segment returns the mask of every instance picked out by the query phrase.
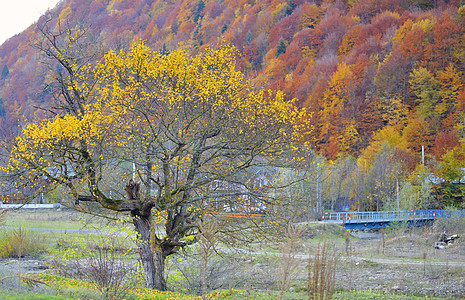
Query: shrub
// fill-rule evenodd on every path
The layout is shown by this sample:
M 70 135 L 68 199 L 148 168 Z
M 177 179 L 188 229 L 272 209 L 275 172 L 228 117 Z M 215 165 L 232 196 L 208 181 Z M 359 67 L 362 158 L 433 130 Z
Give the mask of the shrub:
M 170 261 L 169 274 L 168 280 L 169 288 L 175 292 L 200 295 L 204 292 L 203 287 L 206 287 L 206 292 L 224 289 L 238 288 L 248 279 L 248 275 L 240 272 L 241 262 L 223 253 L 222 256 L 216 255 L 209 259 L 205 268 L 204 261 L 195 251 L 187 250 L 186 251 L 173 257 Z
M 5 258 L 16 258 L 29 255 L 35 255 L 39 253 L 44 250 L 44 246 L 36 235 L 32 235 L 29 230 L 28 230 L 21 227 L 17 228 L 2 228 L 0 235 L 0 257 Z
M 78 240 L 74 243 L 59 243 L 60 247 L 66 248 L 62 259 L 56 261 L 56 269 L 61 275 L 83 280 L 94 283 L 97 290 L 100 292 L 104 299 L 123 299 L 127 296 L 129 288 L 136 286 L 136 282 L 140 280 L 140 273 L 131 257 L 131 251 L 125 248 L 117 237 L 109 236 L 97 237 L 97 241 L 90 238 L 84 240 Z

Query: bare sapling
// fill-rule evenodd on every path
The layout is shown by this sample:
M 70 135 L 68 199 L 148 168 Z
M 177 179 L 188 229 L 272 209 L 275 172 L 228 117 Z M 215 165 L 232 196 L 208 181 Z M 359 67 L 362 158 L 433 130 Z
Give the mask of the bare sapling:
M 99 290 L 106 299 L 121 299 L 125 297 L 130 284 L 127 282 L 134 271 L 124 262 L 125 256 L 121 250 L 121 246 L 115 237 L 110 237 L 109 241 L 103 240 L 91 250 L 92 255 L 87 258 L 86 261 L 87 266 L 81 266 L 88 279 L 96 284 Z
M 380 252 L 383 256 L 385 253 L 385 230 L 386 229 L 382 228 L 379 230 L 381 234 L 380 246 L 381 250 Z
M 217 240 L 218 224 L 213 220 L 207 222 L 203 221 L 199 222 L 198 226 L 199 230 L 197 234 L 197 238 L 199 247 L 197 248 L 200 257 L 202 261 L 202 299 L 206 299 L 205 298 L 207 291 L 207 285 L 206 281 L 208 264 L 211 256 L 216 252 L 215 245 L 216 247 Z
M 279 265 L 278 280 L 280 292 L 279 299 L 282 299 L 286 291 L 289 290 L 291 284 L 293 280 L 297 274 L 299 269 L 299 262 L 296 256 L 296 251 L 299 245 L 300 239 L 302 233 L 302 229 L 290 223 L 287 228 L 285 236 L 284 241 L 281 247 L 282 253 L 282 259 Z
M 335 290 L 335 279 L 337 260 L 336 252 L 333 248 L 328 246 L 327 242 L 325 241 L 322 247 L 319 243 L 314 257 L 309 256 L 308 271 L 308 283 L 307 288 L 309 300 L 326 299 L 331 299 Z

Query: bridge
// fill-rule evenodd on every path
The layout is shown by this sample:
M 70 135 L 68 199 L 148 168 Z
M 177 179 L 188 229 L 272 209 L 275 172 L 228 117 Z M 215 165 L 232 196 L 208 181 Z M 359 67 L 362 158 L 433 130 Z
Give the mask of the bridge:
M 389 227 L 397 224 L 409 226 L 422 226 L 432 224 L 436 218 L 441 217 L 449 218 L 453 216 L 465 217 L 465 211 L 424 210 L 408 210 L 404 211 L 384 211 L 362 212 L 337 212 L 321 213 L 321 221 L 331 223 L 342 223 L 346 229 L 373 229 Z

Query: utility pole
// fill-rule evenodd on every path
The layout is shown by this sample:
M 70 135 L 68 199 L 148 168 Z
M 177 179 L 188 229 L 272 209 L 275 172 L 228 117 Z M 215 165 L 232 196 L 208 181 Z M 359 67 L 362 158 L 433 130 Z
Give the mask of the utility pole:
M 319 212 L 319 213 L 324 211 L 323 206 L 321 202 L 321 185 L 320 187 L 321 173 L 320 165 L 318 162 L 317 167 L 316 186 L 316 192 L 317 212 Z

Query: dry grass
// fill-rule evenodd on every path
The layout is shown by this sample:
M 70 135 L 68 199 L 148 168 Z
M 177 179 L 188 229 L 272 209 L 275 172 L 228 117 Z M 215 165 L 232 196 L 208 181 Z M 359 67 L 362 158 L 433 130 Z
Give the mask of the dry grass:
M 337 260 L 336 251 L 330 247 L 326 241 L 324 241 L 322 247 L 319 243 L 314 256 L 315 257 L 309 256 L 308 271 L 308 284 L 307 289 L 309 300 L 324 299 L 331 299 L 335 291 L 336 268 L 338 259 Z

